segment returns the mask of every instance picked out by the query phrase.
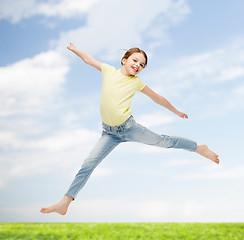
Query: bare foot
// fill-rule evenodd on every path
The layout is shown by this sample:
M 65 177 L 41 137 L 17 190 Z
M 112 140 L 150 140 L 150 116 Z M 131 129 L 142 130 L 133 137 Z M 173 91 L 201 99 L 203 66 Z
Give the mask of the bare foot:
M 199 145 L 201 146 L 197 146 L 196 153 L 198 153 L 203 156 L 209 159 L 218 164 L 219 164 L 219 156 L 215 153 L 210 150 L 209 149 L 206 145 Z
M 42 213 L 50 213 L 55 212 L 59 214 L 64 215 L 67 213 L 67 210 L 69 206 L 73 199 L 72 197 L 65 195 L 61 201 L 56 204 L 51 206 L 47 208 L 43 208 L 39 211 Z

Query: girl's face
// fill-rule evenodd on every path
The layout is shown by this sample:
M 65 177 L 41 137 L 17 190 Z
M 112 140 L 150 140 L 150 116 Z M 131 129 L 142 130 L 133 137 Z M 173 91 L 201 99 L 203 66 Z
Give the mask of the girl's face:
M 135 76 L 135 75 L 140 73 L 145 66 L 145 62 L 146 62 L 145 58 L 143 54 L 138 52 L 134 52 L 128 59 L 122 59 L 122 63 L 123 65 L 121 71 L 124 75 L 131 76 Z

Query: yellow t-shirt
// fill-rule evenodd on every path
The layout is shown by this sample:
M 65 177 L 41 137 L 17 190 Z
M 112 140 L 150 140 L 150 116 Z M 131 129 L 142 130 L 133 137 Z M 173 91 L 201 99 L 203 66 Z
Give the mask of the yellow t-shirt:
M 131 100 L 134 95 L 137 91 L 141 91 L 146 85 L 143 81 L 141 81 L 139 77 L 135 76 L 126 76 L 121 73 L 120 69 L 116 70 L 113 66 L 103 63 L 101 67 L 103 79 L 101 98 L 100 107 L 100 112 L 102 119 L 103 123 L 113 127 L 118 126 L 122 124 L 131 116 L 132 112 L 131 107 L 130 109 Z

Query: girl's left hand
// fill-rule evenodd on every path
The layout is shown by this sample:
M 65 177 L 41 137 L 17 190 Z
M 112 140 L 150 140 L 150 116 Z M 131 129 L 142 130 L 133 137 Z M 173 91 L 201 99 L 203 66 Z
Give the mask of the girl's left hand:
M 180 112 L 177 113 L 177 114 L 179 117 L 188 119 L 188 115 L 184 113 Z

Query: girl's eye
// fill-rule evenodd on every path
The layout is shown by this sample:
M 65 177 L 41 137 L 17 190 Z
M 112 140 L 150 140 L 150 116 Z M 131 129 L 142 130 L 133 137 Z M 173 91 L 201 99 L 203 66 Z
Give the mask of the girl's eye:
M 140 65 L 143 69 L 144 66 L 141 64 Z
M 134 62 L 137 62 L 137 60 L 133 59 Z

